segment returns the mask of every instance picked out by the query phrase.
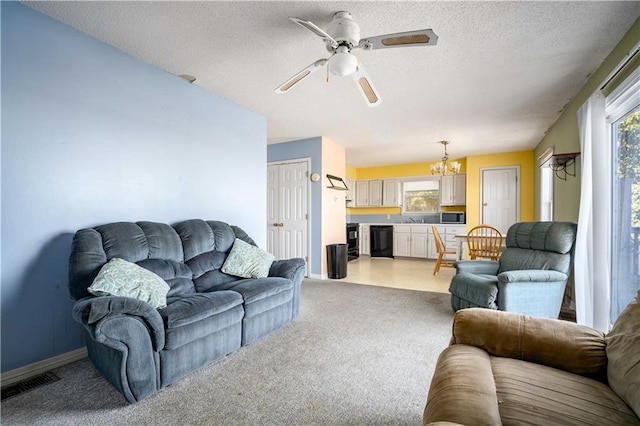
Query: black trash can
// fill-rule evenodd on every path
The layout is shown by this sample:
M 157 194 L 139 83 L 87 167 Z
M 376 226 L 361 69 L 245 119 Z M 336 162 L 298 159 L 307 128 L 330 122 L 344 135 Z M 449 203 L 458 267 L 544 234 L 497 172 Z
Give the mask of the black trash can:
M 339 279 L 347 277 L 348 250 L 348 244 L 331 244 L 327 246 L 327 260 L 328 278 L 333 279 Z

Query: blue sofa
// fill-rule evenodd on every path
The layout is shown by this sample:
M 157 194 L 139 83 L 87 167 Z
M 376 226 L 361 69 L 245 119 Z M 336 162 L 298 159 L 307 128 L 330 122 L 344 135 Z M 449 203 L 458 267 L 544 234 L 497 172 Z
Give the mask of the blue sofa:
M 137 402 L 205 365 L 261 338 L 295 319 L 299 310 L 300 288 L 305 272 L 304 259 L 275 260 L 270 267 L 268 277 L 245 279 L 223 273 L 221 269 L 236 238 L 255 246 L 255 242 L 241 229 L 218 221 L 188 220 L 172 225 L 150 222 L 120 222 L 79 230 L 74 236 L 69 267 L 69 291 L 75 301 L 73 316 L 85 329 L 89 357 L 95 366 L 123 395 L 129 403 Z M 105 264 L 113 258 L 120 258 L 154 272 L 169 285 L 165 307 L 157 309 L 145 302 L 131 297 L 111 296 L 95 296 L 87 290 Z

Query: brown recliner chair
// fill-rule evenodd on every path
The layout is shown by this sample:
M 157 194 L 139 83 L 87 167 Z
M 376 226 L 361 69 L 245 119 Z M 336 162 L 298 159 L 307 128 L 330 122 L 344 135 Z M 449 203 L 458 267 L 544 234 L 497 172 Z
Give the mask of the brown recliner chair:
M 591 328 L 560 320 L 527 316 L 521 314 L 477 308 L 462 309 L 455 314 L 451 344 L 440 354 L 431 383 L 423 419 L 424 425 L 440 422 L 471 425 L 532 424 L 565 424 L 632 425 L 640 423 L 640 291 L 635 299 L 621 314 L 612 329 L 606 335 Z

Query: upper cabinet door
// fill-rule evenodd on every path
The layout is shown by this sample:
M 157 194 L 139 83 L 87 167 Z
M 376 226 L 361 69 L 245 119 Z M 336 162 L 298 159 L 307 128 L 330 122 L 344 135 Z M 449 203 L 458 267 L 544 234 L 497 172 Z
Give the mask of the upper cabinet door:
M 369 183 L 369 206 L 382 206 L 382 197 L 383 189 L 382 180 L 370 180 Z
M 466 205 L 466 174 L 457 174 L 455 175 L 443 175 L 441 179 L 440 196 L 441 194 L 441 205 L 445 206 Z
M 369 206 L 369 181 L 356 181 L 355 185 L 356 189 L 355 201 L 355 205 L 360 207 L 365 206 Z
M 466 205 L 466 174 L 459 174 L 454 176 L 454 197 L 453 202 L 457 205 Z
M 383 200 L 382 205 L 386 207 L 397 207 L 400 205 L 399 194 L 399 182 L 394 180 L 383 180 Z
M 453 179 L 453 175 L 442 175 L 440 183 L 440 204 L 446 206 L 453 205 L 453 194 L 454 188 Z

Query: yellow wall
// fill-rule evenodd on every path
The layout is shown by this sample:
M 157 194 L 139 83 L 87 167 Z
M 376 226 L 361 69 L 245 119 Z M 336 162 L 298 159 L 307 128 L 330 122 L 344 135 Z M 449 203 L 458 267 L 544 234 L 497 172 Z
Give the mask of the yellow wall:
M 520 170 L 520 179 L 519 183 L 520 197 L 520 216 L 517 221 L 532 221 L 534 214 L 534 202 L 533 198 L 534 190 L 534 151 L 515 152 L 492 154 L 467 157 L 467 229 L 480 224 L 480 191 L 481 169 L 487 167 L 496 167 L 519 166 Z
M 357 168 L 347 165 L 345 173 L 349 178 L 358 180 L 383 179 L 423 176 L 431 176 L 430 166 L 435 163 L 429 162 L 421 162 L 419 163 L 410 163 L 395 165 L 371 167 Z M 367 207 L 365 208 L 347 208 L 347 214 L 369 215 L 378 214 L 401 214 L 401 207 Z M 453 159 L 450 161 L 457 161 L 461 163 L 461 173 L 464 173 L 466 169 L 466 159 Z M 461 207 L 455 208 L 443 208 L 443 210 L 451 209 L 460 211 Z
M 466 173 L 466 187 L 467 201 L 466 209 L 467 217 L 467 228 L 477 225 L 480 219 L 480 172 L 483 167 L 520 166 L 520 214 L 519 221 L 532 221 L 534 216 L 534 151 L 522 151 L 520 152 L 502 153 L 467 157 L 462 159 L 457 159 L 461 164 L 461 173 Z M 347 169 L 347 176 L 359 180 L 392 178 L 430 175 L 430 167 L 432 163 L 424 162 L 422 163 L 412 163 L 388 166 L 360 168 Z M 347 208 L 347 214 L 367 215 L 372 214 L 397 214 L 401 213 L 401 208 Z M 443 207 L 443 210 L 466 210 L 461 206 Z

